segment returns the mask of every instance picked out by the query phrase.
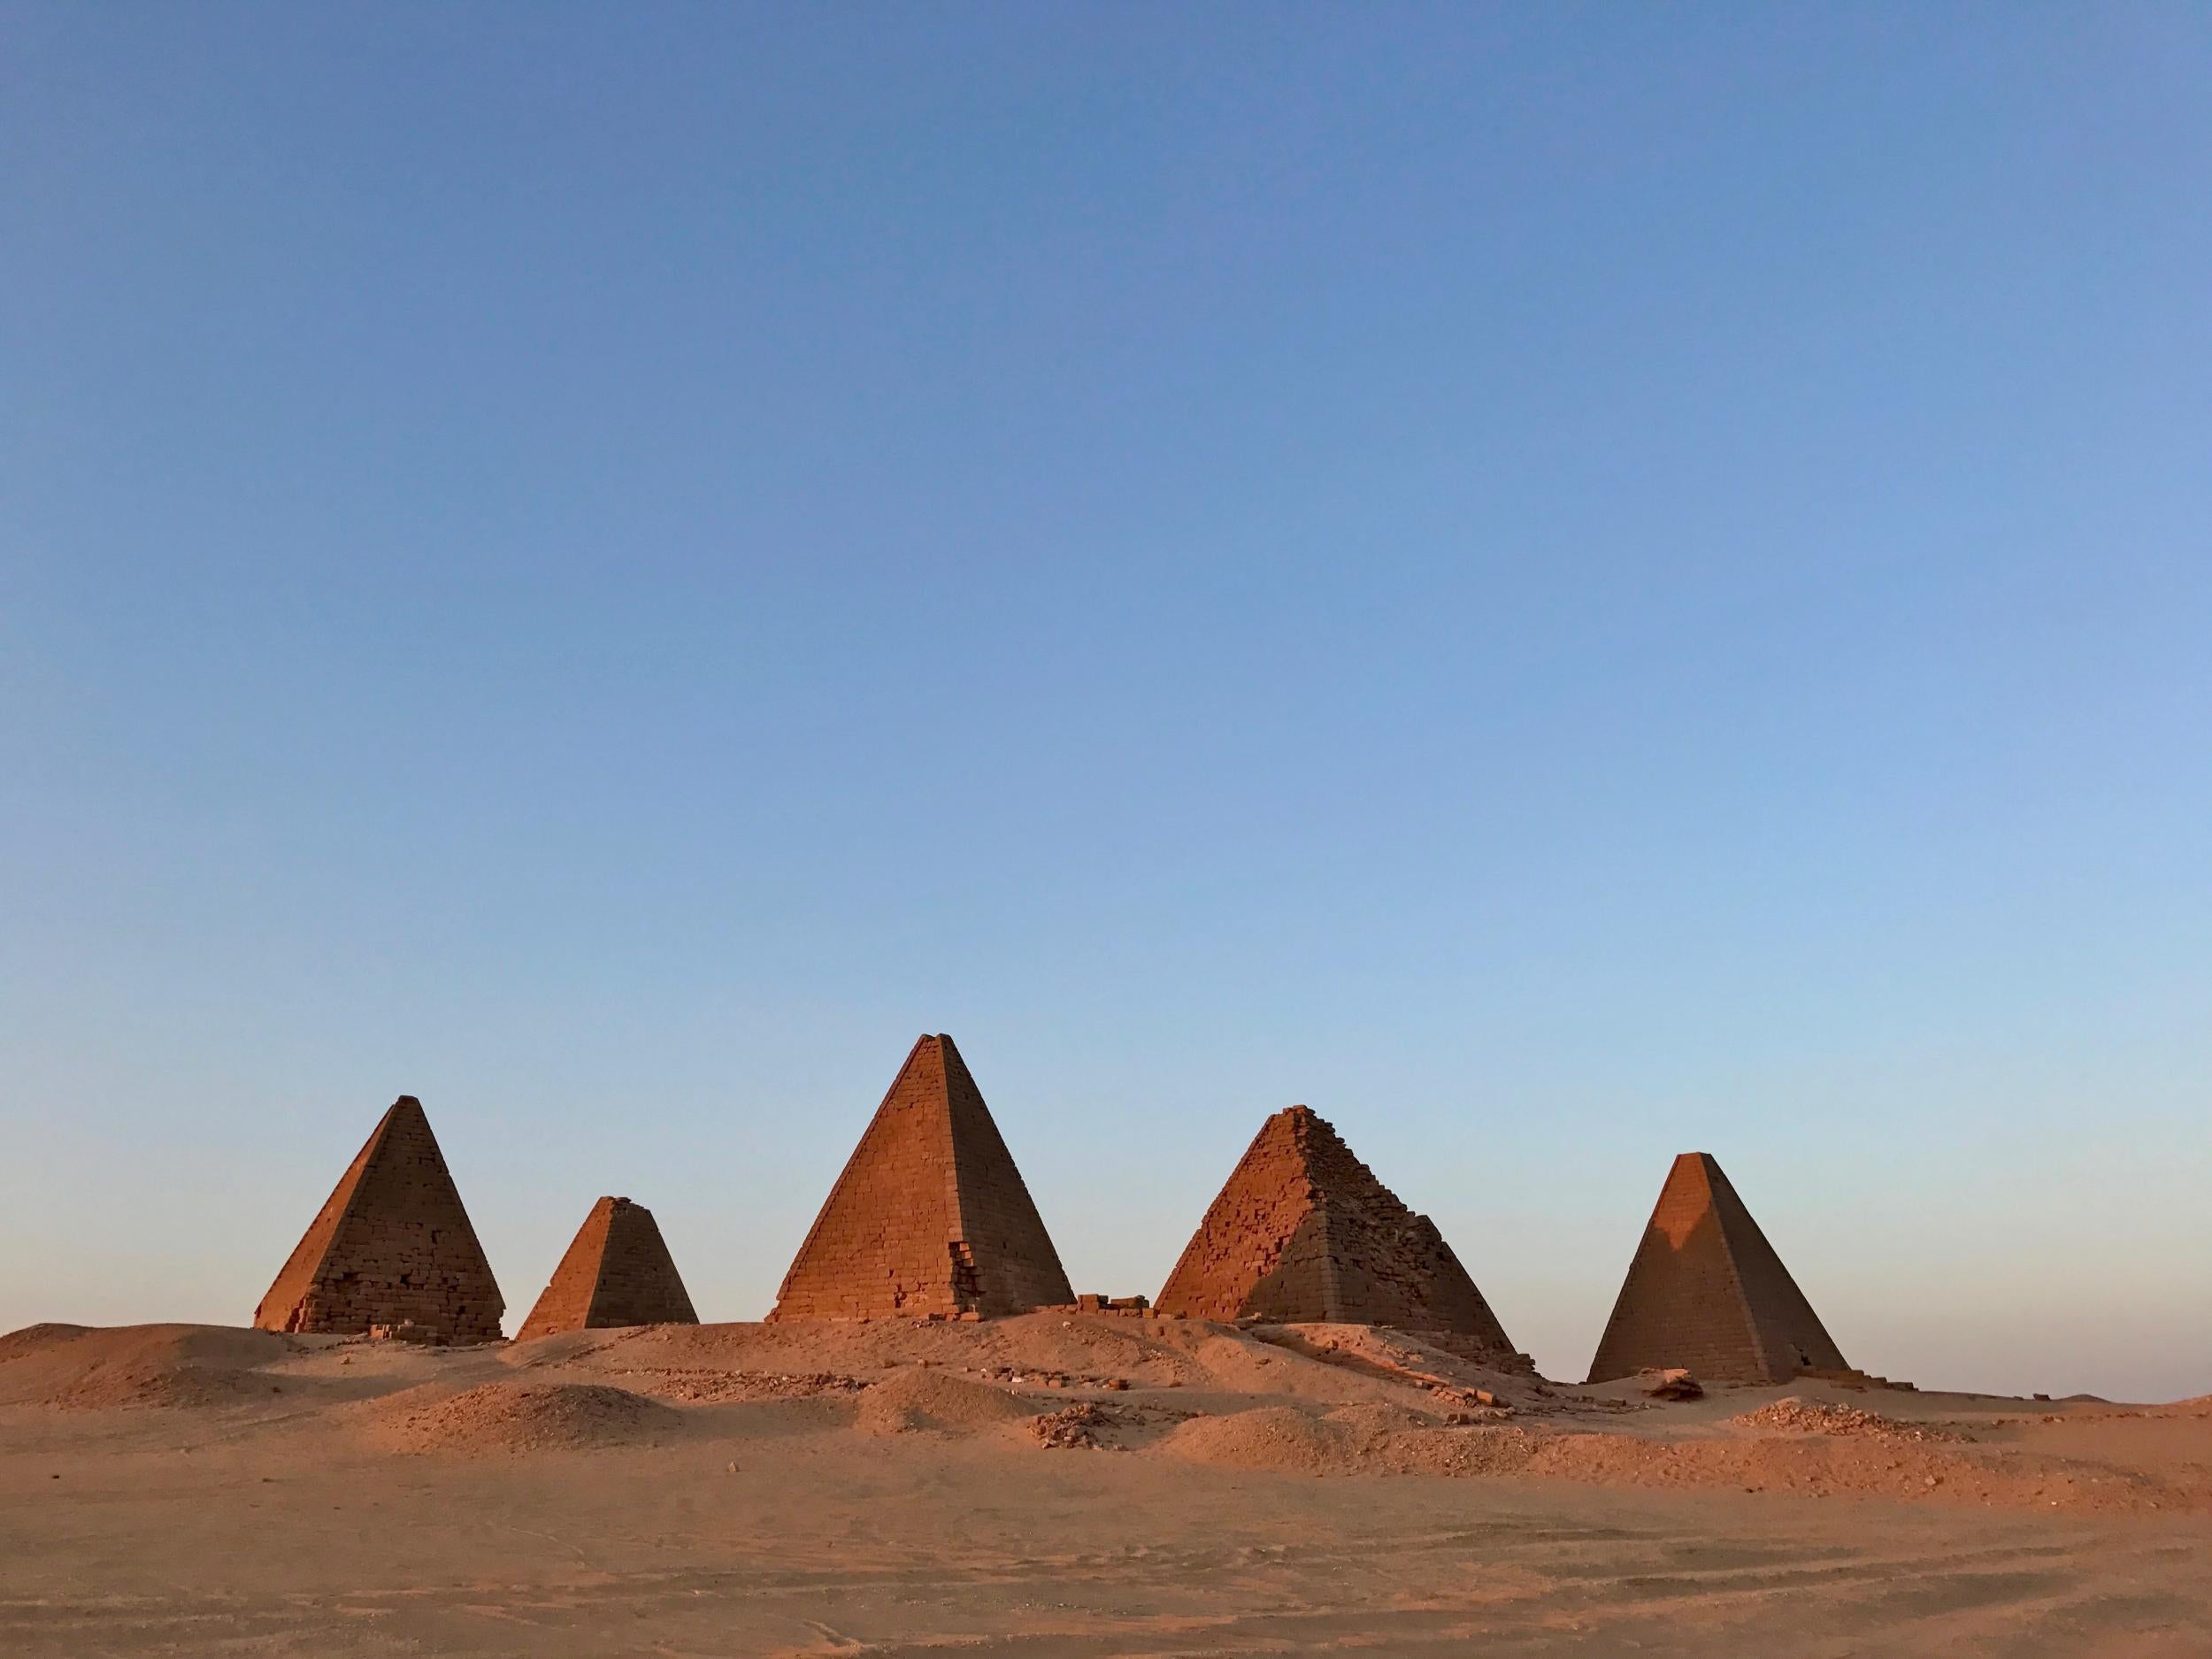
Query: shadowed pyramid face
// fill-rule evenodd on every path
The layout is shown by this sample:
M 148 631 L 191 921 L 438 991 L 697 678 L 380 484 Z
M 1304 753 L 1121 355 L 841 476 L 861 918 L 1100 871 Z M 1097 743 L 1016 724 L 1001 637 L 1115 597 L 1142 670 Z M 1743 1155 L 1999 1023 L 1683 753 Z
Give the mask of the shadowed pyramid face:
M 658 1324 L 696 1324 L 698 1317 L 650 1210 L 623 1196 L 598 1199 L 518 1335 L 520 1340 L 565 1331 Z
M 1591 1382 L 1609 1381 L 1648 1368 L 1684 1367 L 1713 1379 L 1779 1382 L 1805 1371 L 1841 1371 L 1848 1368 L 1824 1326 L 1711 1156 L 1692 1152 L 1677 1157 L 1621 1290 L 1591 1368 Z
M 991 1317 L 1072 1303 L 1074 1297 L 1056 1250 L 978 1087 L 949 1037 L 940 1034 L 919 1039 L 844 1169 L 787 1275 L 770 1317 L 776 1320 L 967 1314 Z
M 360 1333 L 373 1326 L 410 1324 L 452 1340 L 497 1340 L 504 1304 L 423 1110 L 416 1098 L 402 1095 L 383 1117 L 298 1244 L 255 1313 L 260 1328 L 288 1332 Z
M 1253 1314 L 1286 1322 L 1363 1323 L 1461 1333 L 1508 1355 L 1512 1346 L 1472 1281 L 1429 1219 L 1410 1211 L 1360 1162 L 1325 1121 L 1302 1105 L 1274 1115 L 1264 1123 L 1183 1253 L 1157 1301 L 1162 1311 L 1222 1320 Z

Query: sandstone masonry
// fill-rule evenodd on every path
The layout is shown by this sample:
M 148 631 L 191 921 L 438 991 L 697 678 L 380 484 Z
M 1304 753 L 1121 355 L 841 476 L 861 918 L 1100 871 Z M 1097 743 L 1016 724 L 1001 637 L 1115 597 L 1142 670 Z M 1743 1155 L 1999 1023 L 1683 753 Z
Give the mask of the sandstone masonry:
M 782 1283 L 772 1320 L 856 1318 L 888 1316 L 986 1317 L 1072 1303 L 1075 1298 L 1052 1242 L 974 1080 L 949 1035 L 920 1037 L 841 1173 Z
M 1162 1313 L 1225 1320 L 1249 1315 L 1283 1322 L 1364 1323 L 1460 1333 L 1496 1352 L 1502 1362 L 1517 1361 L 1511 1344 L 1477 1287 L 1431 1220 L 1409 1210 L 1350 1150 L 1327 1122 L 1302 1104 L 1268 1118 L 1187 1245 L 1156 1302 Z
M 497 1340 L 504 1303 L 422 1108 L 412 1096 L 402 1096 L 388 1109 L 304 1234 L 255 1312 L 255 1325 L 279 1332 L 365 1333 L 374 1327 L 411 1327 L 415 1334 L 445 1341 Z
M 626 1197 L 603 1196 L 596 1201 L 519 1332 L 518 1340 L 574 1330 L 659 1324 L 697 1324 L 696 1313 L 650 1210 Z
M 1676 1157 L 1592 1363 L 1590 1382 L 1609 1381 L 1649 1368 L 1685 1367 L 1704 1379 L 1772 1383 L 1809 1371 L 1844 1371 L 1848 1369 L 1836 1345 L 1715 1159 L 1701 1152 Z

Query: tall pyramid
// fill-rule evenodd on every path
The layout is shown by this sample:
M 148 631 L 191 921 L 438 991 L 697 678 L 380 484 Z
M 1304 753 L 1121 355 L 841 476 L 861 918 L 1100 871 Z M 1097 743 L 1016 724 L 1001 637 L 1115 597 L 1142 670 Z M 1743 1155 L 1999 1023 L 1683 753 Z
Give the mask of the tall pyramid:
M 1362 1323 L 1458 1333 L 1509 1356 L 1513 1347 L 1478 1288 L 1430 1219 L 1411 1211 L 1355 1156 L 1328 1123 L 1302 1104 L 1268 1117 L 1193 1236 L 1156 1301 L 1161 1312 L 1219 1320 L 1253 1314 L 1280 1322 Z
M 255 1312 L 255 1325 L 280 1332 L 358 1333 L 376 1325 L 411 1324 L 454 1341 L 499 1339 L 503 1300 L 420 1103 L 413 1096 L 402 1096 L 388 1109 L 304 1234 Z
M 1075 1301 L 1056 1252 L 976 1084 L 949 1035 L 919 1038 L 827 1198 L 782 1283 L 771 1319 L 793 1320 L 924 1315 L 996 1317 Z
M 661 1324 L 698 1324 L 696 1313 L 650 1210 L 626 1197 L 603 1196 L 596 1201 L 518 1333 L 518 1340 L 576 1330 Z
M 1677 1156 L 1592 1363 L 1590 1382 L 1613 1380 L 1646 1368 L 1686 1367 L 1701 1376 L 1728 1380 L 1778 1383 L 1805 1371 L 1843 1371 L 1847 1365 L 1814 1310 L 1714 1158 L 1701 1152 Z

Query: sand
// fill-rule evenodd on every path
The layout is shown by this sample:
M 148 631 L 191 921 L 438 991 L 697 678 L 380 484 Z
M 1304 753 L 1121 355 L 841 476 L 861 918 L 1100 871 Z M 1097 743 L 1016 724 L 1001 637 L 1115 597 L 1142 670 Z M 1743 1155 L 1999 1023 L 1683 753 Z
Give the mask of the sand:
M 1046 1314 L 982 1324 L 648 1327 L 457 1350 L 190 1326 L 36 1327 L 0 1339 L 0 1652 L 14 1656 L 113 1654 L 684 1655 L 1391 1654 L 2212 1654 L 2212 1400 L 2137 1407 L 1795 1385 L 1651 1402 L 1632 1384 L 1567 1388 L 1400 1333 Z

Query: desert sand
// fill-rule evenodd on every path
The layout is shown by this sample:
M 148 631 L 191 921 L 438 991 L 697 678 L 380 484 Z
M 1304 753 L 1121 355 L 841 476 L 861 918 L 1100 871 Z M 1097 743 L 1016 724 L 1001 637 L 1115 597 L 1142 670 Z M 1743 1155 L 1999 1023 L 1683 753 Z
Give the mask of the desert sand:
M 649 1326 L 451 1348 L 202 1326 L 35 1326 L 0 1340 L 0 1652 L 17 1656 L 115 1654 L 671 1655 L 1397 1654 L 2185 1655 L 2212 1654 L 2212 1401 L 2134 1408 L 1795 1384 L 1651 1402 L 1634 1381 L 1581 1389 L 1493 1370 L 1414 1336 L 1360 1326 L 1270 1326 L 1053 1312 L 987 1322 Z

